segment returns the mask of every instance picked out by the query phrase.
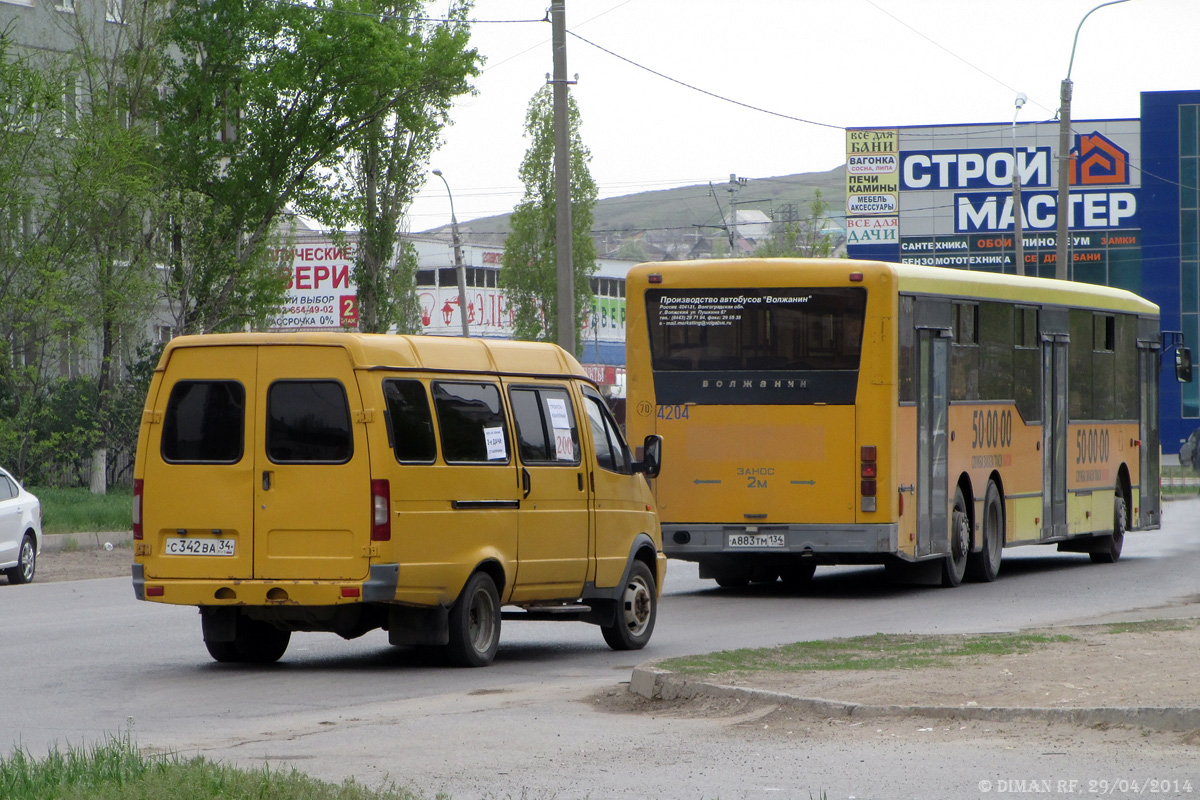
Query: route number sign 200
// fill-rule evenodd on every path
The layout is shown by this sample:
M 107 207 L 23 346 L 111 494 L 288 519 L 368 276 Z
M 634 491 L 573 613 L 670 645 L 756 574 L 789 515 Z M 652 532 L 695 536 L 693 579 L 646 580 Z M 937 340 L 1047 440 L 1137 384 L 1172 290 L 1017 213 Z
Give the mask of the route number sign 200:
M 1012 443 L 1012 410 L 987 410 L 972 412 L 972 449 L 990 449 L 998 447 L 1010 447 Z

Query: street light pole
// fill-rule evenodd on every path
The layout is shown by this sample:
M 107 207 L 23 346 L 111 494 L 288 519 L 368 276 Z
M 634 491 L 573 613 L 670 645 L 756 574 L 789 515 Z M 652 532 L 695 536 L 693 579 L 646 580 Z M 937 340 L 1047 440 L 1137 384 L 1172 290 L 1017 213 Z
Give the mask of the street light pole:
M 1013 166 L 1013 198 L 1014 220 L 1014 237 L 1016 268 L 1016 275 L 1025 276 L 1023 237 L 1023 208 L 1020 171 L 1018 163 L 1016 141 L 1017 115 L 1027 100 L 1027 96 L 1023 93 L 1019 93 L 1015 100 L 1015 108 L 1012 132 Z
M 468 309 L 466 299 L 465 271 L 458 225 L 455 213 L 452 194 L 447 180 L 440 169 L 433 169 L 432 173 L 440 178 L 446 187 L 451 207 L 452 240 L 454 252 L 458 290 L 459 305 L 462 333 L 462 337 L 469 337 Z
M 1110 0 L 1093 8 L 1085 14 L 1077 27 L 1074 39 L 1066 77 L 1062 82 L 1060 90 L 1060 126 L 1058 186 L 1056 241 L 1056 263 L 1055 278 L 1062 280 L 1069 280 L 1068 261 L 1068 249 L 1070 202 L 1069 187 L 1070 145 L 1070 110 L 1072 95 L 1071 71 L 1079 34 L 1083 24 L 1090 15 L 1100 8 L 1111 5 L 1127 2 L 1129 0 Z

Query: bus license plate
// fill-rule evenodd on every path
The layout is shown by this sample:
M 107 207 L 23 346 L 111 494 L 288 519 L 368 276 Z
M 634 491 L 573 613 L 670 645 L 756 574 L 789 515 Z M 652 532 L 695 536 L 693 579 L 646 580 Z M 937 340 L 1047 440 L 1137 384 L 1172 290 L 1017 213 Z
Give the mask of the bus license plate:
M 235 556 L 235 539 L 167 538 L 166 543 L 166 554 L 170 555 L 199 556 Z
M 781 548 L 785 546 L 785 537 L 783 533 L 767 533 L 763 534 L 728 534 L 727 541 L 727 546 L 732 549 L 767 548 Z

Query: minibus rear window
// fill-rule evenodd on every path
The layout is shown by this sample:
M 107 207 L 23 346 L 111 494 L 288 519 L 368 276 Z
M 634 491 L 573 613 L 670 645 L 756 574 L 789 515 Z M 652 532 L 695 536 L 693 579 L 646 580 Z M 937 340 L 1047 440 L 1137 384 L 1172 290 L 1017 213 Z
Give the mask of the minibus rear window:
M 268 389 L 266 442 L 267 454 L 270 460 L 277 463 L 346 463 L 353 454 L 352 431 L 349 408 L 344 388 L 340 382 L 329 380 L 308 381 L 278 381 Z
M 164 417 L 161 450 L 163 460 L 170 462 L 195 463 L 235 463 L 242 458 L 244 438 L 245 388 L 237 381 L 179 381 L 172 389 Z

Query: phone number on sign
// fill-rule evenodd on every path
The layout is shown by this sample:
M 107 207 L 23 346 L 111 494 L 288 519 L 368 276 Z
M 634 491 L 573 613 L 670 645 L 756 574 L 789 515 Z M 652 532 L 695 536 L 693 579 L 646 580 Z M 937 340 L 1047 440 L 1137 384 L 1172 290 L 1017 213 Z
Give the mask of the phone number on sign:
M 1187 779 L 1093 779 L 1085 780 L 1063 779 L 1002 779 L 990 780 L 986 779 L 978 781 L 979 792 L 1001 794 L 1080 794 L 1118 796 L 1192 793 L 1193 783 Z

